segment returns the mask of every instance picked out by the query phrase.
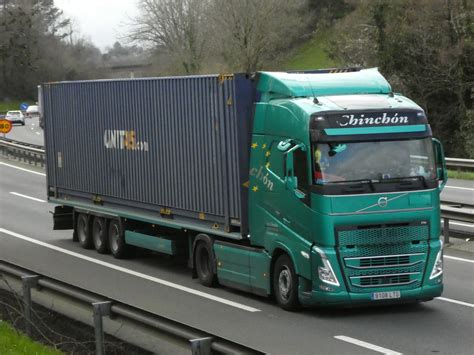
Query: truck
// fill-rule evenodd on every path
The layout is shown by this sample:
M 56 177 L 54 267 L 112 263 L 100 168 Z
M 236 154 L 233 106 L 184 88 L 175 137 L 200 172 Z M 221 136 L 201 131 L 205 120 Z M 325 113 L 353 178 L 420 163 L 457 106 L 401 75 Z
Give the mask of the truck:
M 448 180 L 442 144 L 434 138 L 424 110 L 408 98 L 393 92 L 390 85 L 377 69 L 348 68 L 284 72 L 267 72 L 114 80 L 103 80 L 47 83 L 41 86 L 41 104 L 44 120 L 48 201 L 54 204 L 53 230 L 73 229 L 73 239 L 83 246 L 123 259 L 138 247 L 184 259 L 194 278 L 207 287 L 222 285 L 264 296 L 272 296 L 284 310 L 294 310 L 302 307 L 335 306 L 344 307 L 429 301 L 443 291 L 443 246 L 440 237 L 440 192 Z

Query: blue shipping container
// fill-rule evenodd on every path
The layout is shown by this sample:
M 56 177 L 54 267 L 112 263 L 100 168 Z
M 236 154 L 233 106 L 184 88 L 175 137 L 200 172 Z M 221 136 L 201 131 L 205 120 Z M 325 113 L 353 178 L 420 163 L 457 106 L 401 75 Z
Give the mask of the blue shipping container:
M 170 214 L 177 218 L 185 218 L 222 225 L 222 231 L 247 231 L 247 190 L 249 149 L 255 91 L 253 81 L 241 74 L 115 80 L 85 81 L 50 83 L 42 85 L 43 97 L 48 186 L 48 196 L 55 198 L 72 198 L 79 201 L 95 201 L 105 206 L 116 207 L 124 206 L 146 212 Z

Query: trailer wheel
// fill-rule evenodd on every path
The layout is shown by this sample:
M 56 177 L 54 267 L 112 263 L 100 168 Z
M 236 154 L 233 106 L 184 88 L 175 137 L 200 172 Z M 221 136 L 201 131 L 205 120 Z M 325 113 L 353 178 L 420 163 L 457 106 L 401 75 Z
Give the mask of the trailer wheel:
M 124 233 L 121 224 L 119 220 L 114 219 L 110 221 L 108 229 L 108 241 L 109 249 L 111 253 L 115 258 L 120 259 L 125 258 L 128 253 L 128 247 L 125 242 Z
M 85 249 L 89 249 L 93 248 L 93 244 L 92 237 L 90 231 L 89 216 L 85 214 L 82 213 L 78 215 L 77 223 L 76 224 L 77 238 L 81 246 Z
M 289 256 L 285 254 L 278 258 L 275 264 L 273 272 L 273 288 L 275 299 L 280 307 L 288 311 L 293 311 L 299 309 L 298 292 L 298 277 L 295 272 L 293 264 Z
M 197 243 L 195 253 L 195 258 L 196 272 L 199 280 L 202 285 L 210 287 L 215 286 L 216 282 L 216 275 L 214 272 L 214 260 L 212 248 L 212 243 L 202 240 Z
M 95 217 L 92 224 L 92 235 L 93 243 L 95 248 L 99 253 L 104 254 L 108 252 L 108 238 L 107 221 L 105 218 Z

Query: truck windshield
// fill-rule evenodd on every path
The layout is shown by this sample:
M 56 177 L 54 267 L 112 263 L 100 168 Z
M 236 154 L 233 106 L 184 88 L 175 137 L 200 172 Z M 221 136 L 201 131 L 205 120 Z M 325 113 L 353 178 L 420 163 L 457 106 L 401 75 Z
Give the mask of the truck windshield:
M 314 145 L 312 150 L 313 156 L 313 162 L 314 184 L 332 184 L 343 182 L 366 181 L 370 183 L 396 181 L 407 179 L 434 180 L 436 176 L 433 147 L 431 138 L 423 138 L 423 139 L 388 141 L 361 142 L 347 143 L 343 142 L 335 143 L 319 143 Z

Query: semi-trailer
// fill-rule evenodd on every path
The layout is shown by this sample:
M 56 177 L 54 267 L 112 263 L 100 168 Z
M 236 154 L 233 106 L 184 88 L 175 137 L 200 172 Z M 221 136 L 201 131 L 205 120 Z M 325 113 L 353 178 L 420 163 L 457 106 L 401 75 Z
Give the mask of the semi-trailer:
M 448 179 L 441 142 L 433 138 L 424 110 L 408 98 L 393 92 L 389 83 L 376 69 L 349 68 L 293 72 L 275 72 L 46 83 L 41 86 L 41 107 L 44 118 L 48 201 L 54 204 L 53 229 L 73 229 L 73 238 L 84 248 L 94 248 L 100 253 L 110 253 L 117 258 L 125 258 L 134 247 L 145 248 L 163 254 L 184 256 L 195 277 L 206 286 L 223 285 L 265 296 L 272 295 L 282 308 L 292 310 L 302 306 L 342 306 L 429 301 L 442 293 L 443 255 L 440 237 L 440 193 Z

